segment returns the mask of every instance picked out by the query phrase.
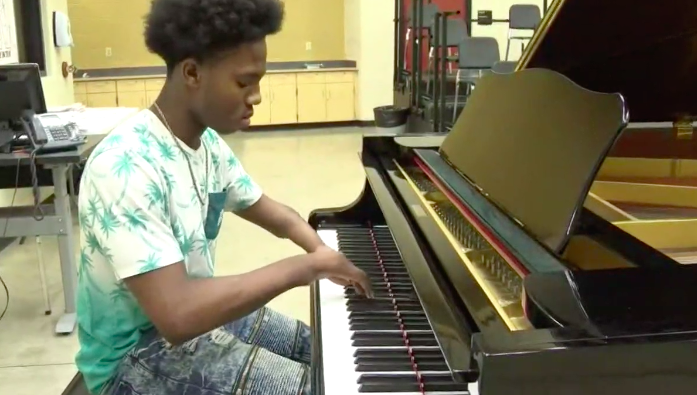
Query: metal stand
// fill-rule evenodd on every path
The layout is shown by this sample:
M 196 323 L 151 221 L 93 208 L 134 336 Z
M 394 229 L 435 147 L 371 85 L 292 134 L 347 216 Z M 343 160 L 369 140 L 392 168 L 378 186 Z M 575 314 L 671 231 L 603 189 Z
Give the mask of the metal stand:
M 39 270 L 40 280 L 44 299 L 45 307 L 45 315 L 50 315 L 52 312 L 46 277 L 45 269 L 43 260 L 42 247 L 41 237 L 37 235 L 36 239 L 36 243 L 37 259 Z
M 65 312 L 56 325 L 55 330 L 57 334 L 69 334 L 73 332 L 76 324 L 76 298 L 77 272 L 76 255 L 74 249 L 73 226 L 71 212 L 71 201 L 67 183 L 67 173 L 69 167 L 62 165 L 51 168 L 53 177 L 55 198 L 54 201 L 55 213 L 61 223 L 62 232 L 57 235 L 65 302 Z

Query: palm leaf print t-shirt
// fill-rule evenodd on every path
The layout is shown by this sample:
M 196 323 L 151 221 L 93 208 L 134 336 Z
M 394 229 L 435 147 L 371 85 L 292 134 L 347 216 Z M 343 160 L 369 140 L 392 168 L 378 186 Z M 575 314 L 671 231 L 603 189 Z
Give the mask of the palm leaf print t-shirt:
M 139 339 L 142 332 L 153 326 L 122 280 L 183 261 L 190 277 L 213 277 L 215 241 L 221 224 L 223 211 L 243 210 L 258 201 L 262 194 L 261 189 L 252 181 L 228 146 L 215 131 L 208 129 L 203 134 L 200 147 L 195 151 L 179 140 L 180 149 L 169 131 L 151 111 L 144 110 L 115 129 L 95 148 L 84 169 L 79 192 L 79 213 L 81 253 L 79 267 L 77 311 L 80 349 L 76 358 L 76 363 L 92 393 L 97 393 L 114 374 L 120 361 Z M 185 155 L 189 158 L 200 194 L 204 201 L 203 207 L 197 195 Z

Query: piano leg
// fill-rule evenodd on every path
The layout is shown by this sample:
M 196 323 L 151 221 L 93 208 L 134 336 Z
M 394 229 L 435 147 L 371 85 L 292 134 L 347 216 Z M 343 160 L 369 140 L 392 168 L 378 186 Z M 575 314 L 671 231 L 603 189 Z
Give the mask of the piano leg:
M 318 342 L 313 350 L 313 374 L 322 377 L 313 377 L 314 395 L 348 395 L 361 393 L 403 395 L 433 394 L 438 395 L 468 395 L 467 385 L 454 381 L 449 370 L 388 228 L 384 226 L 337 225 L 321 229 L 317 232 L 327 245 L 342 252 L 370 276 L 374 286 L 375 298 L 370 300 L 356 295 L 354 291 L 325 280 L 313 285 L 313 329 Z

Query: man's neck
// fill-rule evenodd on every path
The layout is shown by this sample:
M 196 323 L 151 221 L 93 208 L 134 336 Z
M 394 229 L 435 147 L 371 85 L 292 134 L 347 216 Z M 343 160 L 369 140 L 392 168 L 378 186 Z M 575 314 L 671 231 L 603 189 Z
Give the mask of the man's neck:
M 173 93 L 172 88 L 165 85 L 161 93 L 152 107 L 153 112 L 170 130 L 174 135 L 191 148 L 196 149 L 200 146 L 200 138 L 205 130 L 205 126 L 201 125 L 192 115 L 188 108 L 182 107 L 183 101 L 175 97 L 182 97 Z

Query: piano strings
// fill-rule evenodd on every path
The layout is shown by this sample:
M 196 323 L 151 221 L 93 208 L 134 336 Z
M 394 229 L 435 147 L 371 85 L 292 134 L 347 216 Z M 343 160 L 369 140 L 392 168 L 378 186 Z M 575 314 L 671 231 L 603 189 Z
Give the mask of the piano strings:
M 522 284 L 523 276 L 504 258 L 500 254 L 464 216 L 460 210 L 417 165 L 403 167 L 398 162 L 394 161 L 395 166 L 420 198 L 423 209 L 434 219 L 455 249 L 463 263 L 480 285 L 496 310 L 510 330 L 522 330 L 532 328 L 525 316 L 522 301 Z

